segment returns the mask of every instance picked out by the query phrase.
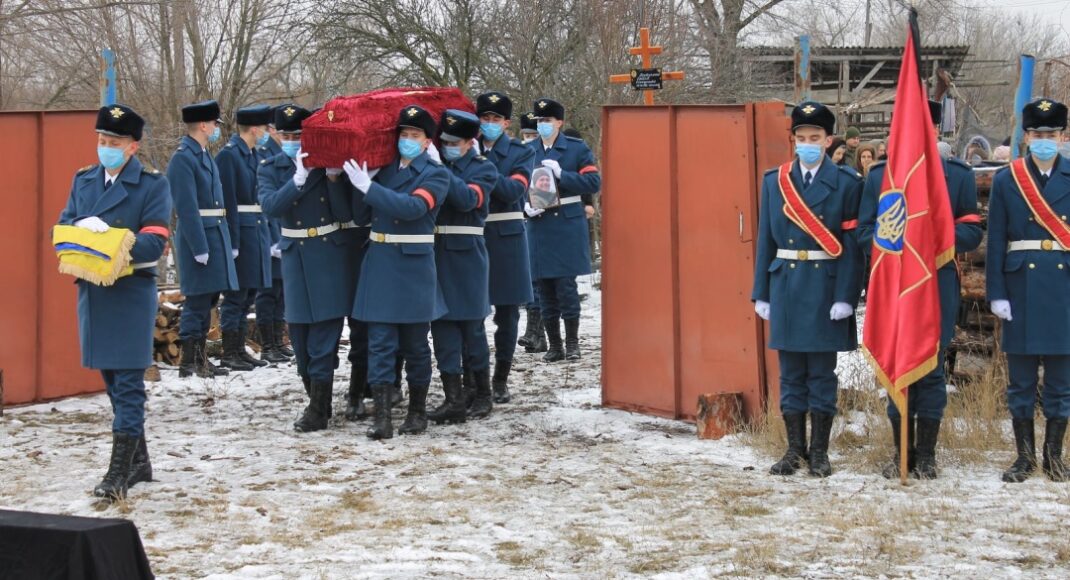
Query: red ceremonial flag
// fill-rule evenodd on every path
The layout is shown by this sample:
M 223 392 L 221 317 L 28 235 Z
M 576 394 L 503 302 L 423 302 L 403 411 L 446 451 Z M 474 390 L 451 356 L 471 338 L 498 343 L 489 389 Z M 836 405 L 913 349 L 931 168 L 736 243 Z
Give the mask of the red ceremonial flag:
M 926 90 L 921 80 L 917 51 L 919 47 L 916 11 L 911 10 L 909 29 L 900 71 L 883 181 L 877 210 L 863 336 L 863 349 L 880 382 L 905 417 L 906 390 L 911 384 L 935 369 L 938 361 L 941 324 L 937 270 L 954 258 L 954 226 L 942 163 L 933 129 Z

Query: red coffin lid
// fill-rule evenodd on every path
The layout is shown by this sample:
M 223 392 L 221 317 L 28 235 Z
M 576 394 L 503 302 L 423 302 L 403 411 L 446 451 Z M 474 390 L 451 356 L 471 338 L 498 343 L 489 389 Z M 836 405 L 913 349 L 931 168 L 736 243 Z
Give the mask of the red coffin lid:
M 348 158 L 367 163 L 369 168 L 383 167 L 397 159 L 397 138 L 395 128 L 399 113 L 406 106 L 415 104 L 429 111 L 437 121 L 446 109 L 457 109 L 474 113 L 474 104 L 457 88 L 424 87 L 420 88 L 388 88 L 357 95 L 332 98 L 317 112 L 303 122 L 301 141 L 303 151 L 309 154 L 305 161 L 307 167 L 340 167 Z

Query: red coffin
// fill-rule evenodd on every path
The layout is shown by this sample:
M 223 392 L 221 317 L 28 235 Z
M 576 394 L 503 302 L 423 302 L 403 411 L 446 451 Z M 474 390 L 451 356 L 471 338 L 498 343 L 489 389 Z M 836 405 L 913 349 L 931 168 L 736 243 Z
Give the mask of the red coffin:
M 330 100 L 317 112 L 303 122 L 301 141 L 303 151 L 309 154 L 304 163 L 309 167 L 341 167 L 348 158 L 367 163 L 369 168 L 386 166 L 397 158 L 397 135 L 395 129 L 400 111 L 406 106 L 415 104 L 429 111 L 437 121 L 445 110 L 452 108 L 474 113 L 475 106 L 458 88 L 389 88 L 353 96 L 339 97 Z

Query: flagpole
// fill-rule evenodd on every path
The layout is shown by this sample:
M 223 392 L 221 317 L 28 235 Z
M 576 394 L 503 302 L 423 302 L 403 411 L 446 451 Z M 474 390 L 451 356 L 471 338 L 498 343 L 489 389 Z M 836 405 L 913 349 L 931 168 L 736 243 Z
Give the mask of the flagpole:
M 900 442 L 900 482 L 903 487 L 907 484 L 908 471 L 909 447 L 908 449 L 909 434 L 908 430 L 909 420 L 909 397 L 904 393 L 902 408 L 900 410 L 901 419 Z

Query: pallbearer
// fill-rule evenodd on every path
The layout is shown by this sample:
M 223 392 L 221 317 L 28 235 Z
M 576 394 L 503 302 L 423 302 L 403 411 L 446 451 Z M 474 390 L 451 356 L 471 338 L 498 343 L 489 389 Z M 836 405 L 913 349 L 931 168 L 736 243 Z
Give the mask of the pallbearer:
M 95 496 L 111 500 L 124 497 L 129 486 L 153 479 L 147 450 L 144 430 L 146 394 L 142 375 L 152 363 L 153 336 L 157 311 L 157 263 L 168 239 L 172 205 L 168 182 L 159 172 L 144 167 L 136 158 L 143 132 L 144 120 L 132 109 L 123 105 L 112 105 L 99 109 L 96 125 L 99 164 L 80 170 L 74 178 L 68 202 L 59 219 L 59 224 L 76 226 L 97 233 L 103 233 L 112 227 L 128 229 L 137 237 L 131 252 L 133 271 L 110 286 L 99 286 L 83 280 L 78 281 L 78 322 L 83 366 L 101 370 L 114 413 L 112 454 L 107 473 L 94 490 Z

